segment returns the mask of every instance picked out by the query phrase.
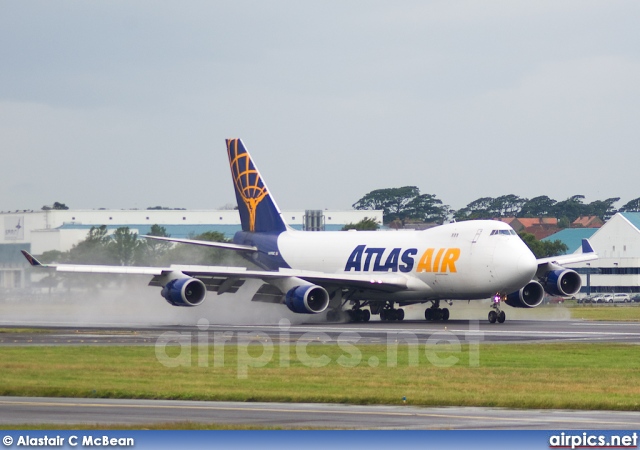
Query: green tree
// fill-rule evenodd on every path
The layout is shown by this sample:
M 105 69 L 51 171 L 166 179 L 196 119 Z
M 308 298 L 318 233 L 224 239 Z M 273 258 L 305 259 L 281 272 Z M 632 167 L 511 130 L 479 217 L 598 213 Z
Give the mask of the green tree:
M 492 214 L 492 218 L 501 217 L 516 217 L 520 212 L 522 207 L 528 200 L 512 194 L 496 197 L 490 205 L 490 210 Z
M 372 218 L 366 217 L 360 221 L 356 223 L 350 223 L 345 225 L 342 229 L 343 231 L 352 230 L 364 231 L 368 230 L 373 231 L 378 230 L 380 226 L 376 220 Z
M 404 226 L 406 219 L 411 219 L 423 221 L 442 221 L 446 216 L 448 208 L 439 200 L 434 196 L 429 194 L 421 195 L 419 189 L 414 186 L 404 186 L 406 187 L 380 189 L 372 191 L 364 196 L 352 205 L 354 209 L 361 210 L 383 210 L 385 224 L 389 223 L 395 220 L 400 220 Z
M 619 209 L 620 212 L 640 212 L 640 197 L 637 198 L 632 200 L 628 202 Z
M 563 201 L 556 203 L 553 208 L 552 216 L 559 218 L 566 217 L 569 221 L 571 223 L 581 216 L 588 215 L 588 206 L 583 203 L 585 196 L 583 195 L 574 195 Z
M 542 258 L 561 255 L 566 253 L 569 248 L 559 240 L 551 241 L 538 241 L 533 234 L 527 233 L 520 233 L 519 236 L 537 258 Z
M 518 215 L 518 217 L 526 218 L 543 217 L 547 217 L 556 213 L 554 207 L 557 201 L 552 199 L 547 196 L 539 196 L 526 201 L 522 206 Z
M 167 252 L 162 259 L 164 265 L 173 264 L 208 265 L 242 265 L 247 262 L 236 251 L 188 244 L 183 244 L 177 243 Z M 230 242 L 224 235 L 225 234 L 215 231 L 208 231 L 198 235 L 189 235 L 188 238 L 194 240 L 220 242 Z
M 107 264 L 111 263 L 111 259 L 106 249 L 109 238 L 107 236 L 107 228 L 105 224 L 100 226 L 92 226 L 88 233 L 86 239 L 73 246 L 69 253 L 69 261 L 74 263 L 95 264 Z
M 43 210 L 66 210 L 70 209 L 63 203 L 58 202 L 54 202 L 53 206 L 50 206 L 46 205 L 41 208 Z
M 620 196 L 615 198 L 609 198 L 603 201 L 601 200 L 597 200 L 588 204 L 586 209 L 587 215 L 594 215 L 599 217 L 600 219 L 605 220 L 609 218 L 614 215 L 616 211 L 613 205 L 620 200 Z
M 408 213 L 407 217 L 416 220 L 423 222 L 433 222 L 442 223 L 445 219 L 448 213 L 449 205 L 444 205 L 441 200 L 437 199 L 433 194 L 421 194 L 417 196 L 406 205 L 406 209 Z
M 109 238 L 106 247 L 115 264 L 123 266 L 128 266 L 133 265 L 135 261 L 140 259 L 140 255 L 142 248 L 141 242 L 138 239 L 137 233 L 132 233 L 128 227 L 118 227 Z
M 147 265 L 157 265 L 172 246 L 172 242 L 150 239 L 145 239 L 141 241 L 140 247 L 140 251 L 138 252 L 139 258 L 136 262 L 136 264 Z M 151 226 L 150 230 L 147 234 L 151 236 L 166 237 L 170 237 L 165 228 L 157 224 Z
M 64 252 L 57 250 L 51 250 L 42 253 L 38 259 L 44 264 L 61 263 L 69 263 L 69 252 Z
M 492 197 L 484 197 L 473 201 L 465 207 L 460 209 L 454 213 L 454 218 L 458 221 L 480 219 L 491 219 L 491 206 L 494 200 Z

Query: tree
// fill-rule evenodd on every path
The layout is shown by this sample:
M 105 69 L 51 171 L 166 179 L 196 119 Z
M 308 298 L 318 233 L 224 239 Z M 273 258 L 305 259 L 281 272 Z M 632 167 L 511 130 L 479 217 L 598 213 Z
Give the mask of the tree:
M 238 253 L 232 250 L 185 244 L 176 244 L 162 257 L 163 265 L 174 264 L 207 265 L 243 265 L 247 262 Z M 222 233 L 215 231 L 209 231 L 196 235 L 189 235 L 188 238 L 194 240 L 220 242 L 230 242 Z
M 448 213 L 449 205 L 443 205 L 442 201 L 436 198 L 435 195 L 429 194 L 420 194 L 412 200 L 405 206 L 408 213 L 408 217 L 423 222 L 433 222 L 442 223 L 445 219 Z
M 538 196 L 527 201 L 523 204 L 517 217 L 526 218 L 543 217 L 547 217 L 555 213 L 554 206 L 558 201 L 552 199 L 547 196 Z
M 141 243 L 139 255 L 141 257 L 135 263 L 153 265 L 157 265 L 161 259 L 167 252 L 171 248 L 172 244 L 171 242 L 151 239 L 144 239 Z M 151 236 L 166 237 L 170 237 L 165 228 L 156 224 L 151 226 L 150 230 L 147 234 Z
M 58 202 L 54 202 L 53 206 L 50 206 L 46 205 L 42 207 L 42 210 L 66 210 L 70 209 L 63 203 Z
M 516 217 L 520 212 L 522 207 L 527 201 L 527 199 L 522 198 L 513 194 L 500 196 L 494 199 L 490 206 L 490 211 L 492 215 L 492 218 L 501 217 Z
M 613 204 L 619 201 L 620 197 L 614 198 L 609 198 L 603 201 L 601 200 L 594 201 L 587 205 L 588 206 L 586 215 L 593 215 L 597 216 L 604 221 L 614 215 L 616 211 Z
M 628 202 L 619 209 L 620 212 L 640 212 L 640 197 L 637 198 L 632 200 Z
M 106 225 L 102 225 L 98 227 L 92 226 L 85 240 L 73 246 L 69 253 L 69 260 L 75 263 L 94 264 L 108 264 L 111 262 L 108 254 L 106 251 L 106 246 L 108 242 L 107 231 Z
M 375 219 L 366 217 L 355 224 L 353 223 L 346 224 L 342 229 L 342 231 L 353 230 L 363 231 L 368 230 L 372 230 L 374 231 L 379 229 L 379 224 Z
M 519 236 L 537 258 L 542 258 L 561 255 L 567 253 L 568 248 L 561 240 L 550 241 L 538 241 L 533 234 L 527 233 L 520 233 Z
M 555 204 L 553 210 L 552 215 L 560 219 L 561 218 L 566 217 L 570 223 L 571 223 L 581 216 L 588 215 L 588 206 L 583 203 L 584 195 L 574 195 L 563 201 Z
M 419 189 L 414 186 L 404 186 L 406 187 L 380 189 L 372 191 L 364 196 L 352 205 L 354 209 L 361 210 L 383 210 L 385 224 L 399 219 L 404 227 L 406 219 L 411 219 L 423 221 L 442 221 L 446 215 L 448 207 L 444 205 L 435 196 L 428 194 L 421 195 Z
M 491 217 L 490 209 L 494 199 L 490 197 L 482 197 L 470 203 L 465 207 L 460 209 L 454 213 L 454 219 L 460 221 L 464 220 L 483 219 L 490 219 Z
M 110 237 L 107 244 L 107 250 L 116 264 L 123 266 L 131 266 L 135 261 L 140 259 L 140 254 L 142 247 L 141 243 L 138 239 L 137 233 L 132 233 L 128 227 L 118 227 Z

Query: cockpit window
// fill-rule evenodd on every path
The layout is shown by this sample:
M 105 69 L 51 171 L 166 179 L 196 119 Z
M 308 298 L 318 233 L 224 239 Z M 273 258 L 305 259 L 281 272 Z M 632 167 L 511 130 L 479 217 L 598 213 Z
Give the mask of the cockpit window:
M 516 235 L 517 233 L 513 230 L 506 230 L 503 229 L 499 230 L 492 230 L 492 232 L 490 234 L 491 236 L 496 235 Z

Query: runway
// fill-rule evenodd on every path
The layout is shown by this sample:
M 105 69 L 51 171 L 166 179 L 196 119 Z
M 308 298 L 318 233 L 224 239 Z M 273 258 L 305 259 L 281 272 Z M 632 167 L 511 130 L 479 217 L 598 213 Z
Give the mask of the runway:
M 44 398 L 0 397 L 0 424 L 143 424 L 186 421 L 202 423 L 246 424 L 292 428 L 419 429 L 637 429 L 640 425 L 640 412 L 553 410 L 516 410 L 497 408 L 460 407 L 370 406 L 327 404 L 203 402 L 139 400 Z M 512 344 L 613 342 L 640 344 L 640 324 L 631 322 L 607 322 L 514 320 L 501 324 L 490 324 L 485 321 L 454 320 L 443 323 L 419 321 L 292 325 L 285 321 L 275 325 L 220 325 L 199 321 L 199 326 L 145 326 L 138 324 L 104 324 L 92 327 L 73 327 L 63 323 L 56 326 L 30 323 L 26 329 L 6 327 L 0 335 L 0 346 L 133 345 L 152 346 L 162 339 L 181 339 L 201 344 L 203 337 L 211 341 L 224 334 L 226 344 L 234 345 L 243 342 L 311 342 L 338 343 L 342 340 L 369 345 L 400 341 L 437 344 L 443 340 L 458 340 L 462 343 Z
M 143 400 L 0 397 L 0 415 L 2 423 L 12 425 L 44 423 L 53 425 L 72 424 L 118 424 L 139 425 L 156 423 L 195 422 L 200 423 L 243 424 L 289 428 L 399 429 L 637 429 L 640 424 L 640 412 L 556 410 L 514 410 L 498 408 L 457 407 L 370 406 L 327 404 L 252 403 Z
M 453 320 L 446 322 L 431 322 L 419 321 L 292 325 L 288 322 L 282 322 L 278 325 L 224 325 L 199 322 L 200 326 L 152 326 L 136 324 L 104 324 L 92 327 L 80 327 L 62 323 L 55 326 L 32 322 L 22 325 L 5 326 L 5 332 L 0 334 L 0 345 L 155 345 L 158 339 L 173 338 L 195 342 L 206 338 L 210 342 L 224 334 L 226 344 L 268 339 L 274 342 L 299 342 L 307 340 L 326 343 L 334 343 L 344 340 L 361 344 L 382 344 L 399 341 L 436 344 L 448 340 L 464 343 L 516 343 L 561 342 L 585 343 L 606 342 L 640 344 L 640 322 L 590 322 L 578 320 L 560 321 L 512 320 L 501 324 L 490 324 L 486 321 Z M 29 330 L 20 330 L 21 326 Z

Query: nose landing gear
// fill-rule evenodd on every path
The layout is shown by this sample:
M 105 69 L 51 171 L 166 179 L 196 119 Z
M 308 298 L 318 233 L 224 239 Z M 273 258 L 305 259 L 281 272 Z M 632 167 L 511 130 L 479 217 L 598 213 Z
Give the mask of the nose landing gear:
M 504 323 L 506 319 L 506 313 L 500 309 L 500 305 L 501 301 L 506 300 L 506 296 L 502 295 L 498 293 L 492 299 L 492 303 L 491 307 L 492 309 L 488 315 L 488 319 L 490 323 Z

